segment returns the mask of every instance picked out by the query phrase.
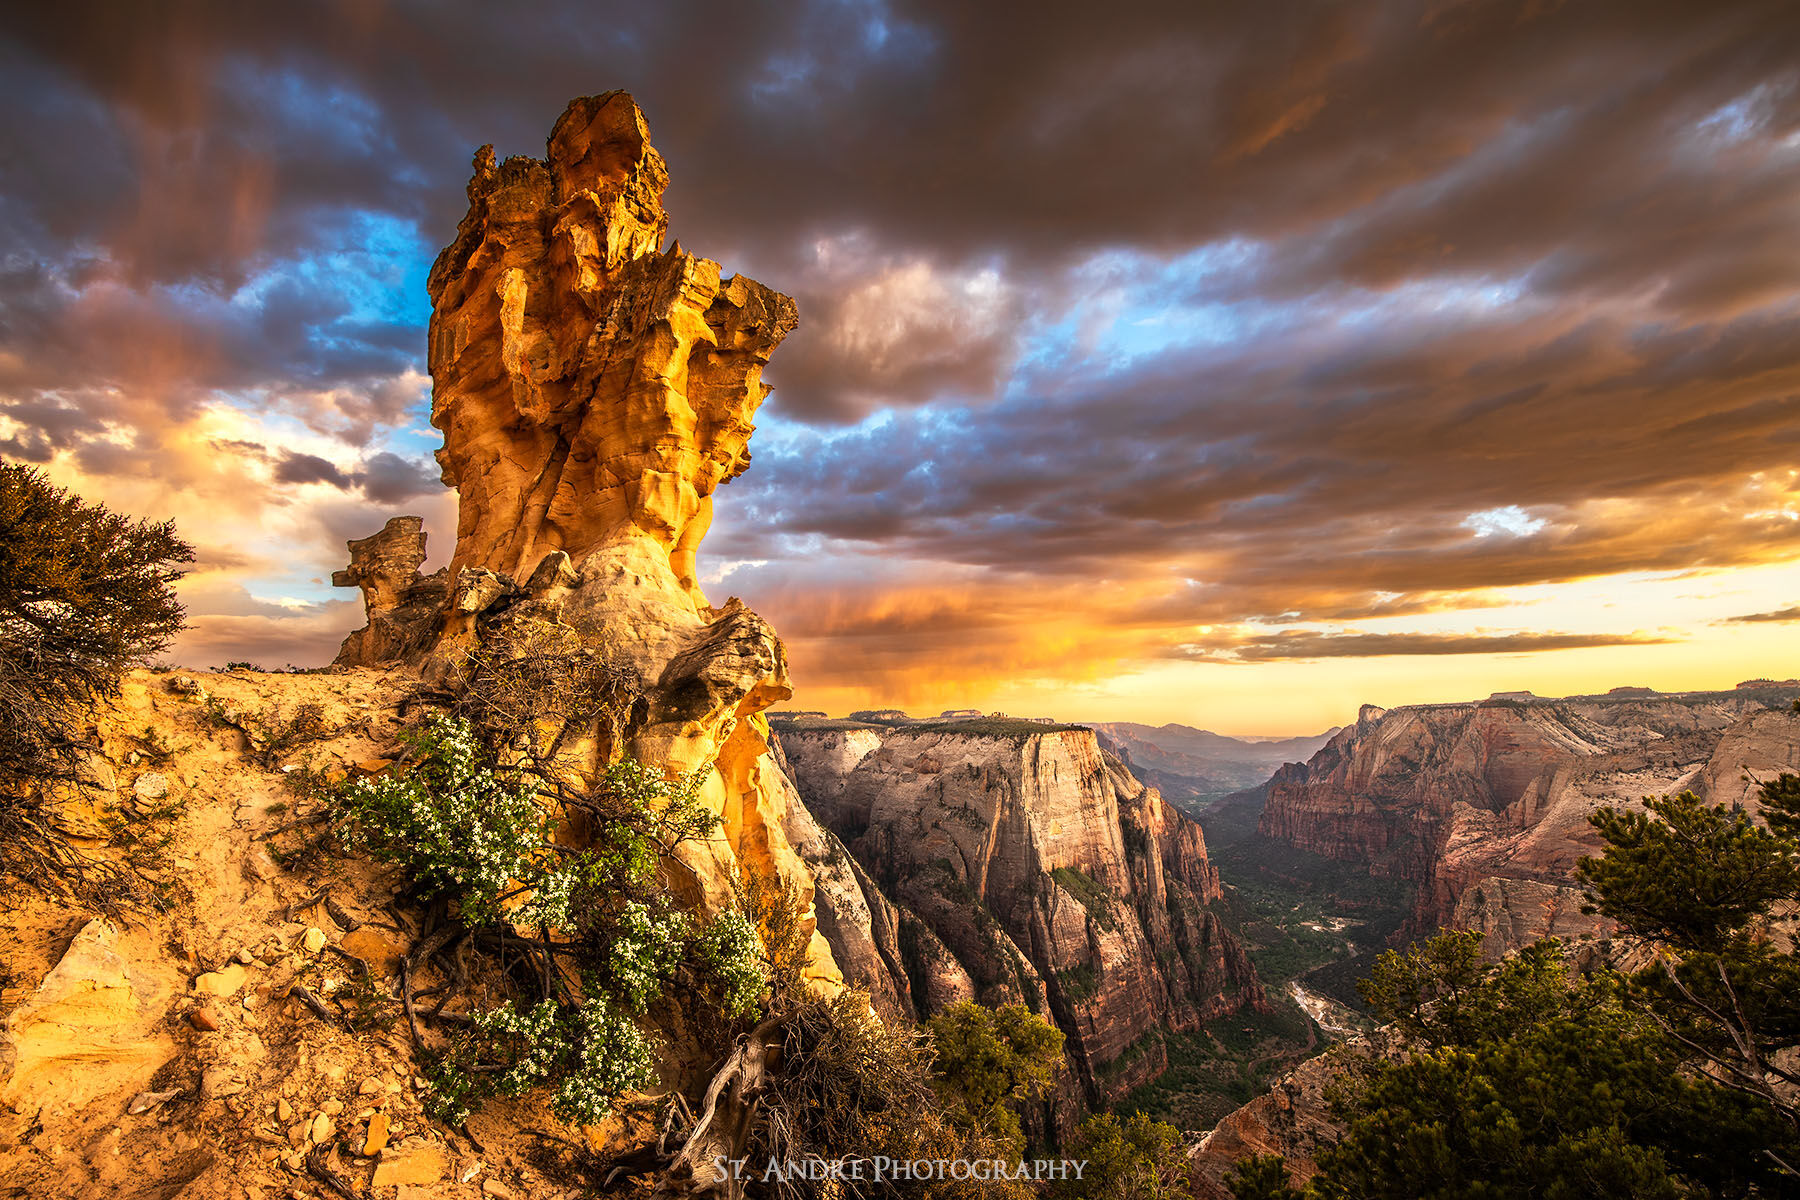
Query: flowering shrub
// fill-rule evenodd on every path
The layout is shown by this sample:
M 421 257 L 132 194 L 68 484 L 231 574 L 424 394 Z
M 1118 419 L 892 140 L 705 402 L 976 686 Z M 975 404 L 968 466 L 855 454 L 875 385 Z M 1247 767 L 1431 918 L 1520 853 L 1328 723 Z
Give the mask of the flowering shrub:
M 592 1124 L 604 1118 L 619 1095 L 655 1082 L 655 1043 L 627 1016 L 602 997 L 593 997 L 576 1006 L 548 998 L 521 1012 L 511 1001 L 476 1016 L 474 1028 L 459 1039 L 429 1073 L 431 1116 L 457 1124 L 467 1119 L 472 1105 L 493 1095 L 518 1096 L 540 1086 L 554 1085 L 553 1110 L 566 1121 Z
M 495 769 L 466 721 L 441 717 L 407 738 L 416 757 L 408 773 L 355 780 L 338 789 L 337 800 L 350 820 L 346 837 L 352 846 L 406 869 L 415 888 L 426 898 L 448 896 L 458 902 L 463 921 L 472 927 L 498 919 L 501 897 L 516 886 L 540 889 L 542 917 L 564 916 L 581 864 L 558 864 L 546 840 L 555 823 L 538 807 L 535 784 L 526 776 L 507 777 Z
M 413 735 L 407 773 L 355 781 L 335 790 L 351 844 L 406 869 L 417 894 L 452 899 L 464 924 L 474 929 L 501 923 L 538 931 L 535 956 L 546 996 L 521 1009 L 512 1000 L 479 1014 L 429 1073 L 433 1115 L 459 1123 L 481 1099 L 554 1086 L 554 1108 L 567 1121 L 597 1122 L 620 1094 L 654 1080 L 654 1043 L 635 1022 L 681 976 L 684 993 L 734 1019 L 754 1010 L 767 980 L 756 924 L 735 910 L 701 923 L 680 910 L 659 880 L 658 867 L 680 842 L 713 834 L 719 821 L 699 796 L 705 770 L 674 778 L 628 759 L 608 766 L 593 793 L 563 798 L 585 815 L 589 845 L 579 852 L 549 843 L 556 824 L 539 803 L 545 781 L 528 771 L 499 768 L 466 720 L 443 716 Z M 553 957 L 575 968 L 571 973 L 552 968 Z M 576 974 L 584 981 L 578 992 L 567 983 Z
M 566 1121 L 592 1124 L 605 1116 L 615 1098 L 629 1090 L 644 1088 L 655 1080 L 654 1043 L 631 1018 L 613 1009 L 603 997 L 593 997 L 571 1013 L 573 1032 L 570 1068 L 563 1076 L 553 1101 L 554 1110 Z
M 677 912 L 653 912 L 650 905 L 640 900 L 630 900 L 624 905 L 606 952 L 606 966 L 609 980 L 622 1001 L 631 1008 L 641 1010 L 658 997 L 679 960 L 691 933 L 691 923 L 684 914 Z
M 594 808 L 599 815 L 621 824 L 648 838 L 661 853 L 670 853 L 679 842 L 708 837 L 717 830 L 720 820 L 698 795 L 711 767 L 671 778 L 660 771 L 628 758 L 609 764 L 601 775 Z

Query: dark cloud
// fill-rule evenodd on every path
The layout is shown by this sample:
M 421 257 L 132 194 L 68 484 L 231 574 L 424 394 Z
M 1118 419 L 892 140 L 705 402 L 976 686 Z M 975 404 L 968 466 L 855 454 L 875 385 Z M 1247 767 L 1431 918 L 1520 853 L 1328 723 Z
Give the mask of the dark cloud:
M 1553 582 L 1634 570 L 1683 570 L 1779 559 L 1800 550 L 1800 526 L 1784 515 L 1797 497 L 1789 471 L 1800 414 L 1800 316 L 1787 312 L 1692 328 L 1662 340 L 1623 320 L 1488 315 L 1446 321 L 1425 315 L 1400 343 L 1357 344 L 1286 329 L 1210 351 L 1161 355 L 1125 372 L 1035 376 L 1015 395 L 977 412 L 907 416 L 847 436 L 798 436 L 758 454 L 759 469 L 736 485 L 714 549 L 734 558 L 777 558 L 809 537 L 881 545 L 893 553 L 1047 575 L 1156 573 L 1196 581 L 1195 619 L 1239 620 L 1290 611 L 1319 620 L 1381 592 L 1411 594 Z
M 1505 654 L 1600 647 L 1668 644 L 1678 639 L 1638 634 L 1627 635 L 1534 633 L 1476 635 L 1407 633 L 1390 634 L 1314 633 L 1290 632 L 1237 642 L 1227 646 L 1196 646 L 1179 648 L 1180 656 L 1202 661 L 1247 663 L 1331 658 L 1433 655 Z
M 283 450 L 273 462 L 273 478 L 278 484 L 295 485 L 322 483 L 346 492 L 360 489 L 370 503 L 382 506 L 397 506 L 418 498 L 442 494 L 444 490 L 439 471 L 423 462 L 409 459 L 389 452 L 381 452 L 370 456 L 359 470 L 347 471 L 319 456 Z
M 385 506 L 400 505 L 417 498 L 441 494 L 445 490 L 437 467 L 385 452 L 370 456 L 358 481 L 372 503 Z
M 666 200 L 682 243 L 799 297 L 803 322 L 767 372 L 776 388 L 751 472 L 723 495 L 711 554 L 743 563 L 732 586 L 897 670 L 926 651 L 997 671 L 1043 664 L 1028 647 L 992 636 L 1002 621 L 1052 626 L 1076 608 L 1116 653 L 1167 656 L 1195 624 L 1333 622 L 1468 607 L 1513 586 L 1780 561 L 1800 553 L 1793 463 L 1800 407 L 1800 16 L 1783 0 L 1713 4 L 1456 2 L 1245 5 L 1041 3 L 1028 22 L 999 6 L 958 3 L 433 4 L 160 6 L 75 0 L 21 10 L 0 37 L 0 94 L 15 117 L 0 136 L 0 454 L 279 507 L 303 483 L 341 491 L 311 522 L 319 562 L 361 532 L 357 507 L 443 505 L 432 466 L 387 448 L 424 405 L 422 271 L 460 217 L 471 149 L 532 154 L 571 95 L 625 86 L 642 102 L 674 180 Z M 347 453 L 275 451 L 219 408 L 337 438 Z M 906 562 L 886 594 L 854 576 L 872 561 Z M 953 578 L 963 597 L 919 587 L 918 578 Z M 1335 654 L 1378 644 L 1330 637 Z
M 347 490 L 354 485 L 351 477 L 329 461 L 316 456 L 285 451 L 274 467 L 274 477 L 277 483 L 297 485 L 312 483 L 326 483 L 343 490 Z
M 1536 288 L 1585 295 L 1654 286 L 1680 311 L 1741 307 L 1793 289 L 1795 157 L 1781 149 L 1800 122 L 1800 23 L 1787 3 L 1348 4 L 1306 14 L 1261 6 L 1132 5 L 1095 22 L 1087 4 L 1043 3 L 1026 24 L 1000 8 L 959 4 L 548 4 L 524 11 L 465 2 L 344 7 L 331 20 L 305 8 L 197 2 L 169 10 L 91 1 L 33 8 L 15 18 L 7 55 L 20 154 L 6 185 L 14 228 L 41 230 L 44 244 L 97 247 L 131 280 L 240 282 L 253 262 L 328 251 L 350 212 L 379 212 L 416 226 L 428 248 L 452 235 L 470 147 L 493 140 L 503 152 L 533 151 L 569 96 L 621 85 L 638 94 L 675 174 L 669 203 L 685 243 L 754 269 L 809 301 L 808 321 L 770 377 L 790 376 L 798 411 L 813 417 L 860 415 L 873 403 L 913 402 L 991 382 L 1011 348 L 1006 311 L 993 331 L 922 324 L 913 363 L 899 363 L 857 314 L 856 295 L 897 263 L 953 279 L 996 263 L 1009 290 L 1053 285 L 1054 272 L 1098 250 L 1129 246 L 1161 254 L 1237 237 L 1275 246 L 1255 286 L 1304 291 L 1334 281 L 1385 287 L 1427 273 L 1530 279 Z M 848 239 L 864 246 L 862 271 L 848 272 L 819 246 Z
M 287 665 L 310 666 L 331 662 L 347 631 L 359 627 L 363 622 L 362 604 L 347 600 L 299 613 L 287 612 L 274 614 L 258 609 L 244 614 L 196 615 L 191 628 L 185 631 L 176 649 L 176 662 L 193 667 L 221 666 L 229 661 L 248 661 L 265 668 L 278 670 Z
M 1777 610 L 1743 615 L 1730 618 L 1731 623 L 1773 623 L 1800 622 L 1800 606 Z

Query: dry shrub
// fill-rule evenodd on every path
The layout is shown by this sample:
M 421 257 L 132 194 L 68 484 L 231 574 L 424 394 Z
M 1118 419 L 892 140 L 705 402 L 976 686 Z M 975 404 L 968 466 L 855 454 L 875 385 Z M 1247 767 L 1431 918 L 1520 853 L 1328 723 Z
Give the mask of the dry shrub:
M 260 737 L 253 737 L 253 758 L 261 765 L 271 769 L 280 765 L 282 760 L 300 747 L 327 739 L 338 731 L 326 722 L 322 707 L 316 703 L 306 703 L 299 706 L 291 717 L 285 717 L 277 710 L 263 716 L 261 722 Z
M 761 940 L 773 997 L 772 1008 L 778 1012 L 791 1003 L 797 1003 L 805 990 L 805 970 L 809 963 L 813 924 L 808 918 L 810 899 L 794 881 L 770 882 L 740 862 L 733 892 L 737 906 L 755 925 Z
M 31 891 L 57 896 L 66 902 L 115 915 L 122 907 L 139 905 L 151 897 L 151 890 L 135 872 L 113 859 L 93 854 L 75 844 L 56 827 L 56 819 L 38 794 L 0 795 L 0 907 L 10 907 L 23 901 Z
M 48 789 L 78 783 L 83 762 L 97 748 L 85 725 L 92 705 L 118 694 L 122 673 L 163 651 L 182 627 L 184 614 L 171 586 L 194 553 L 169 524 L 134 521 L 58 488 L 37 468 L 0 462 L 0 898 L 16 898 L 21 883 L 104 906 L 132 888 L 126 872 L 71 845 L 57 826 Z
M 916 1026 L 884 1025 L 871 1010 L 866 993 L 847 990 L 829 1001 L 811 995 L 797 1001 L 786 1015 L 780 1067 L 769 1078 L 760 1121 L 752 1140 L 750 1160 L 759 1170 L 772 1159 L 779 1163 L 809 1158 L 914 1161 L 1001 1159 L 1013 1161 L 1011 1150 L 988 1135 L 950 1124 L 934 1090 L 930 1042 Z M 1031 1195 L 1026 1184 L 1007 1182 L 944 1179 L 909 1184 L 915 1195 L 948 1199 L 976 1196 L 1004 1199 Z M 887 1194 L 896 1183 L 843 1180 L 836 1184 L 851 1196 Z M 783 1196 L 811 1195 L 818 1185 L 802 1180 L 770 1180 Z
M 457 707 L 460 714 L 471 720 L 495 749 L 511 750 L 542 766 L 553 765 L 570 741 L 591 730 L 615 744 L 638 692 L 636 676 L 618 661 L 605 634 L 584 634 L 566 625 L 540 619 L 514 621 L 471 653 L 465 665 Z

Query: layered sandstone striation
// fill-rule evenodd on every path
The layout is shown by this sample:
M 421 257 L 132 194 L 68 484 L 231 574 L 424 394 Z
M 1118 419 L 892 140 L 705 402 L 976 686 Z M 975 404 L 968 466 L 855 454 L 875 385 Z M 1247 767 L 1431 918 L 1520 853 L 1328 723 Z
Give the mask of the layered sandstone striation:
M 1409 934 L 1425 934 L 1444 924 L 1482 930 L 1496 955 L 1542 936 L 1593 937 L 1608 931 L 1603 919 L 1583 913 L 1573 874 L 1579 859 L 1600 849 L 1587 817 L 1599 807 L 1635 804 L 1640 798 L 1691 789 L 1715 803 L 1745 804 L 1757 779 L 1800 767 L 1800 718 L 1787 711 L 1795 690 L 1774 688 L 1672 695 L 1632 692 L 1593 697 L 1509 699 L 1385 710 L 1369 706 L 1306 764 L 1283 767 L 1270 782 L 1260 832 L 1330 858 L 1367 864 L 1371 873 L 1412 881 L 1420 890 Z
M 1244 952 L 1212 910 L 1221 890 L 1200 829 L 1101 750 L 1091 729 L 1018 724 L 1012 730 L 887 727 L 803 721 L 781 722 L 778 737 L 807 807 L 832 829 L 899 912 L 901 962 L 893 987 L 924 1015 L 955 999 L 1025 1003 L 1064 1029 L 1075 1088 L 1057 1119 L 1065 1122 L 1083 1103 L 1114 1098 L 1160 1073 L 1166 1064 L 1161 1031 L 1187 1029 L 1263 998 Z
M 753 416 L 767 393 L 761 369 L 798 320 L 791 299 L 665 242 L 667 169 L 631 96 L 615 92 L 574 100 L 556 123 L 544 158 L 515 157 L 496 164 L 490 146 L 476 154 L 467 214 L 430 272 L 429 363 L 444 480 L 460 492 L 457 542 L 441 585 L 417 574 L 424 548 L 417 518 L 396 518 L 381 535 L 352 544 L 353 565 L 333 581 L 364 588 L 370 627 L 344 644 L 341 665 L 404 661 L 436 685 L 459 687 L 482 658 L 524 657 L 581 646 L 624 673 L 633 700 L 618 723 L 597 722 L 585 750 L 594 769 L 620 753 L 679 772 L 705 770 L 704 796 L 722 818 L 722 838 L 681 847 L 690 871 L 671 881 L 697 905 L 724 905 L 740 870 L 814 892 L 814 872 L 797 845 L 828 866 L 830 850 L 771 757 L 763 710 L 792 696 L 783 644 L 768 625 L 734 598 L 714 608 L 698 588 L 695 560 L 717 488 L 746 469 Z M 840 971 L 821 935 L 813 943 L 819 986 L 836 988 Z M 853 880 L 832 876 L 833 907 L 856 919 Z

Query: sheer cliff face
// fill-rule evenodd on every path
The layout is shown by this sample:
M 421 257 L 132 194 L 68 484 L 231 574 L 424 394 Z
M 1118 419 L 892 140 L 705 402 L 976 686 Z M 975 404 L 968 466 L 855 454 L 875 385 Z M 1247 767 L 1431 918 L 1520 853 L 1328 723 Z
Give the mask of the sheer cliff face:
M 1742 780 L 1747 769 L 1760 778 L 1800 763 L 1800 719 L 1785 711 L 1790 694 L 1743 691 L 1656 697 L 1593 697 L 1380 709 L 1369 707 L 1307 764 L 1284 767 L 1270 782 L 1260 832 L 1327 857 L 1368 864 L 1371 873 L 1408 879 L 1421 886 L 1411 934 L 1449 924 L 1489 933 L 1489 951 L 1498 954 L 1545 935 L 1569 937 L 1605 933 L 1604 921 L 1582 913 L 1572 874 L 1579 859 L 1600 849 L 1586 818 L 1595 808 L 1691 789 L 1716 802 L 1742 802 L 1753 785 Z
M 1187 1028 L 1262 998 L 1242 949 L 1207 907 L 1221 893 L 1200 829 L 1131 776 L 1084 728 L 1006 735 L 875 729 L 809 730 L 783 725 L 779 738 L 806 805 L 837 834 L 900 910 L 905 977 L 895 983 L 923 1013 L 968 995 L 985 1003 L 1021 1001 L 1055 1021 L 1068 1036 L 1067 1053 L 1082 1088 L 1095 1099 L 1117 1096 L 1159 1073 L 1166 1063 L 1157 1030 Z
M 617 737 L 599 724 L 583 746 L 593 768 L 619 752 L 675 772 L 708 769 L 703 793 L 721 817 L 725 838 L 680 848 L 692 870 L 671 881 L 705 907 L 725 904 L 740 868 L 813 892 L 814 874 L 796 845 L 824 845 L 769 751 L 763 708 L 791 696 L 784 649 L 771 628 L 734 598 L 714 609 L 695 583 L 695 555 L 709 523 L 714 490 L 745 470 L 754 412 L 766 394 L 761 368 L 798 319 L 791 299 L 742 277 L 722 278 L 718 264 L 663 245 L 668 222 L 659 202 L 668 174 L 632 97 L 615 92 L 574 100 L 554 126 L 544 159 L 514 157 L 496 165 L 489 147 L 476 154 L 467 214 L 430 273 L 429 361 L 444 480 L 459 491 L 458 541 L 448 570 L 428 578 L 416 574 L 425 549 L 417 518 L 395 518 L 381 534 L 351 544 L 352 564 L 333 581 L 363 589 L 370 625 L 345 641 L 342 666 L 404 661 L 436 684 L 457 688 L 473 655 L 528 657 L 544 644 L 585 646 L 628 671 L 637 700 Z M 821 988 L 838 986 L 833 950 L 818 935 L 812 948 Z

